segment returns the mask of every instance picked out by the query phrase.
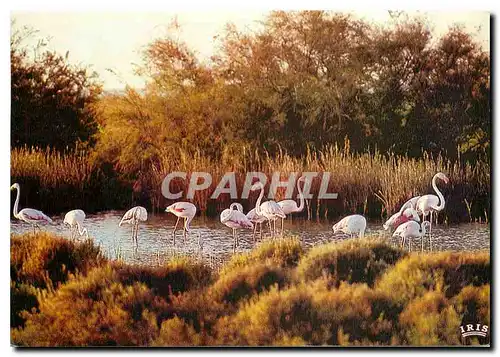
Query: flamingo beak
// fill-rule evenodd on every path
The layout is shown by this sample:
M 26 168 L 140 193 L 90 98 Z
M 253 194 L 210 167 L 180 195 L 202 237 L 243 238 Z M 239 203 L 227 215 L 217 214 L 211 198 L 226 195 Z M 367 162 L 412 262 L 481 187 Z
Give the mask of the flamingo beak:
M 445 176 L 444 177 L 444 181 L 447 185 L 449 183 L 449 179 Z

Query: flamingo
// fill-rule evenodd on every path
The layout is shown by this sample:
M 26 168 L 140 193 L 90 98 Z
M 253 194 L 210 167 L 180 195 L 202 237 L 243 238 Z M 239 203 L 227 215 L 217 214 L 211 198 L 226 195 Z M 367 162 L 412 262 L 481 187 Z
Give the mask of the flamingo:
M 265 202 L 261 204 L 262 199 L 264 194 L 264 185 L 259 181 L 252 185 L 251 190 L 254 191 L 260 189 L 261 191 L 259 196 L 256 202 L 255 211 L 257 215 L 265 217 L 268 221 L 272 236 L 274 236 L 276 228 L 276 220 L 279 218 L 286 218 L 286 216 L 282 209 L 275 201 L 271 200 Z M 274 232 L 271 226 L 271 221 L 275 222 L 274 223 Z
M 304 208 L 304 204 L 305 202 L 303 193 L 300 186 L 300 182 L 305 182 L 306 178 L 305 176 L 301 176 L 297 181 L 297 187 L 299 194 L 300 203 L 298 206 L 295 200 L 288 199 L 277 202 L 277 203 L 282 209 L 284 214 L 286 215 L 297 212 L 301 212 Z M 284 229 L 284 218 L 281 219 L 282 223 L 282 233 Z
M 334 233 L 339 232 L 339 231 L 348 234 L 352 236 L 354 234 L 359 234 L 359 238 L 363 238 L 366 227 L 366 220 L 364 216 L 356 214 L 345 217 L 341 220 L 332 227 Z
M 173 214 L 178 217 L 178 218 L 173 231 L 173 241 L 175 246 L 175 234 L 180 218 L 184 218 L 184 241 L 185 243 L 187 232 L 191 231 L 190 230 L 190 223 L 194 217 L 196 213 L 196 206 L 189 202 L 176 202 L 166 208 L 166 212 L 169 212 Z
M 260 239 L 262 239 L 262 223 L 266 221 L 267 219 L 263 216 L 257 214 L 255 208 L 251 209 L 246 215 L 249 220 L 254 224 L 253 238 L 254 244 L 255 242 L 255 236 L 257 228 L 257 224 L 259 225 Z
M 137 246 L 138 241 L 137 240 L 138 228 L 140 221 L 145 222 L 147 219 L 147 211 L 144 207 L 140 206 L 135 206 L 126 212 L 122 218 L 119 224 L 119 228 L 125 223 L 131 224 L 133 226 L 132 231 L 132 237 L 133 241 L 135 241 Z
M 444 173 L 439 172 L 435 174 L 432 180 L 432 186 L 437 195 L 438 196 L 430 194 L 422 196 L 418 199 L 416 203 L 416 207 L 417 211 L 423 215 L 422 221 L 425 221 L 426 216 L 430 214 L 429 236 L 430 246 L 430 250 L 432 250 L 431 230 L 432 228 L 432 212 L 438 212 L 444 209 L 445 205 L 445 201 L 444 197 L 437 187 L 436 181 L 438 178 L 442 180 L 447 184 L 449 183 L 449 179 L 447 177 Z
M 404 223 L 397 227 L 397 228 L 393 234 L 393 237 L 399 236 L 402 240 L 402 248 L 404 245 L 406 238 L 421 238 L 422 252 L 423 250 L 423 240 L 426 232 L 426 228 L 431 225 L 429 221 L 425 221 L 420 224 L 415 221 L 409 221 Z M 409 241 L 410 251 L 411 249 L 411 241 Z
M 409 207 L 401 211 L 401 210 L 393 215 L 383 224 L 383 228 L 386 230 L 391 229 L 389 228 L 395 229 L 400 225 L 411 220 L 413 220 L 420 223 L 420 219 L 417 211 L 411 207 Z
M 25 208 L 18 212 L 18 206 L 20 198 L 20 186 L 18 183 L 14 183 L 10 189 L 12 190 L 17 189 L 17 195 L 13 210 L 14 217 L 20 220 L 32 225 L 33 229 L 33 233 L 35 234 L 35 227 L 39 228 L 38 223 L 42 222 L 49 223 L 53 223 L 52 219 L 50 218 L 42 212 L 38 210 L 30 208 Z
M 222 211 L 220 215 L 220 221 L 228 227 L 233 229 L 233 252 L 234 252 L 239 242 L 236 233 L 236 229 L 253 229 L 253 224 L 248 218 L 242 211 L 242 206 L 238 203 L 231 203 L 230 208 Z M 234 208 L 238 208 L 235 210 Z
M 70 211 L 66 213 L 63 223 L 69 225 L 71 229 L 71 238 L 75 237 L 77 231 L 81 237 L 84 233 L 88 239 L 88 232 L 86 228 L 82 228 L 83 222 L 86 216 L 84 211 L 80 209 L 76 209 Z

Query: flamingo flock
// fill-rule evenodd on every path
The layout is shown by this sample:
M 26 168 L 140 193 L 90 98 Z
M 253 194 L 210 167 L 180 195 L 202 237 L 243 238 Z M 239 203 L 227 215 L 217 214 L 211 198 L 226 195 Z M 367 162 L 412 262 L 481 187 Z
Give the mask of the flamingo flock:
M 286 216 L 303 210 L 305 203 L 304 195 L 299 183 L 308 181 L 304 175 L 297 180 L 297 187 L 300 203 L 289 199 L 277 202 L 270 200 L 262 202 L 264 194 L 264 185 L 259 181 L 252 185 L 251 191 L 260 191 L 254 208 L 245 215 L 242 204 L 234 203 L 220 213 L 220 222 L 232 230 L 233 244 L 233 252 L 239 244 L 237 229 L 253 230 L 253 240 L 255 244 L 257 225 L 260 225 L 260 238 L 262 238 L 262 223 L 268 222 L 270 234 L 273 239 L 277 236 L 276 227 L 276 221 L 281 218 L 281 237 L 284 231 L 284 221 Z M 438 172 L 432 179 L 432 187 L 437 195 L 429 194 L 413 197 L 402 205 L 399 211 L 392 215 L 383 225 L 384 230 L 393 230 L 392 236 L 401 238 L 401 244 L 403 248 L 407 239 L 411 250 L 411 239 L 416 238 L 421 240 L 421 249 L 423 250 L 425 234 L 429 232 L 429 246 L 432 251 L 432 241 L 431 236 L 433 215 L 445 209 L 445 198 L 436 185 L 438 179 L 448 184 L 449 180 L 444 173 Z M 191 230 L 190 224 L 195 216 L 197 210 L 195 205 L 189 202 L 176 202 L 166 208 L 166 212 L 174 214 L 177 220 L 172 233 L 175 246 L 175 236 L 180 219 L 184 219 L 183 228 L 184 243 L 188 234 Z M 20 196 L 20 185 L 16 183 L 11 186 L 11 190 L 18 190 L 13 212 L 14 217 L 33 226 L 33 233 L 40 223 L 53 224 L 52 219 L 39 210 L 28 208 L 18 211 Z M 365 216 L 354 214 L 343 218 L 332 227 L 334 234 L 341 232 L 350 236 L 362 238 L 366 230 L 367 222 Z M 137 205 L 126 212 L 119 223 L 119 228 L 124 224 L 130 224 L 132 228 L 132 239 L 137 244 L 139 224 L 148 220 L 147 209 Z M 84 210 L 76 209 L 66 213 L 63 223 L 70 227 L 72 239 L 78 235 L 88 237 L 88 230 L 82 226 L 86 216 Z M 202 237 L 199 235 L 199 245 Z M 429 217 L 428 222 L 425 217 Z

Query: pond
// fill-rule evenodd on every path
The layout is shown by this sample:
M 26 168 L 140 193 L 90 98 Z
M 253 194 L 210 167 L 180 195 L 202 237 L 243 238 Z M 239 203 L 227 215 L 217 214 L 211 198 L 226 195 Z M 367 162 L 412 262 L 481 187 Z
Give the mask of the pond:
M 93 240 L 109 258 L 115 259 L 120 258 L 129 263 L 153 265 L 162 264 L 173 256 L 186 255 L 203 260 L 213 266 L 218 266 L 233 254 L 233 244 L 232 231 L 217 219 L 202 217 L 195 217 L 191 224 L 192 229 L 184 243 L 182 230 L 176 233 L 176 243 L 174 247 L 172 232 L 176 219 L 172 214 L 162 213 L 148 216 L 148 221 L 139 225 L 138 247 L 132 242 L 130 225 L 117 226 L 124 212 L 110 211 L 88 216 L 83 223 Z M 432 243 L 433 251 L 449 250 L 456 251 L 490 250 L 490 226 L 486 224 L 468 224 L 450 225 L 440 224 L 432 226 Z M 297 236 L 306 247 L 350 238 L 343 234 L 333 234 L 332 226 L 335 222 L 323 221 L 308 221 L 297 217 L 285 220 L 285 234 Z M 399 238 L 392 238 L 390 234 L 383 230 L 381 222 L 369 221 L 365 235 L 376 235 L 384 237 L 392 244 L 399 244 Z M 238 230 L 239 242 L 236 252 L 250 251 L 254 246 L 251 230 Z M 54 225 L 45 225 L 40 229 L 70 237 L 70 229 L 63 225 L 63 215 L 54 218 Z M 11 220 L 11 233 L 32 232 L 31 226 L 23 222 Z M 263 225 L 263 240 L 270 239 L 269 229 L 267 225 Z M 414 240 L 412 244 L 412 250 L 420 250 L 420 240 Z M 424 239 L 425 249 L 429 250 L 429 241 Z M 260 238 L 257 232 L 257 241 Z

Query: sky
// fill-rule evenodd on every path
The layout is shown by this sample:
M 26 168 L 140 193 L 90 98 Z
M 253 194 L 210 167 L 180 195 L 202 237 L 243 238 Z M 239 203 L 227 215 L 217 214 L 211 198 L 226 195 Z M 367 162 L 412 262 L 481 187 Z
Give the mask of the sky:
M 141 63 L 141 50 L 156 38 L 168 35 L 172 19 L 177 18 L 180 28 L 179 39 L 185 41 L 191 49 L 195 50 L 201 59 L 208 58 L 215 52 L 213 36 L 222 33 L 226 24 L 231 21 L 240 29 L 254 30 L 258 28 L 260 20 L 264 19 L 267 12 L 258 10 L 218 11 L 206 11 L 158 12 L 39 12 L 31 12 L 15 11 L 11 12 L 11 18 L 15 20 L 15 27 L 29 26 L 38 31 L 37 38 L 50 38 L 49 48 L 63 54 L 69 51 L 69 59 L 71 63 L 87 66 L 96 71 L 106 90 L 123 88 L 126 84 L 136 87 L 144 86 L 144 79 L 134 75 L 134 66 Z M 474 34 L 476 40 L 489 50 L 490 30 L 490 16 L 489 12 L 467 11 L 457 12 L 443 11 L 433 12 L 419 12 L 427 17 L 433 28 L 433 35 L 439 36 L 446 32 L 448 27 L 456 23 L 462 23 L 468 32 Z M 352 11 L 357 16 L 376 23 L 383 24 L 390 20 L 389 12 L 382 10 L 372 11 Z M 112 73 L 106 69 L 113 69 Z

